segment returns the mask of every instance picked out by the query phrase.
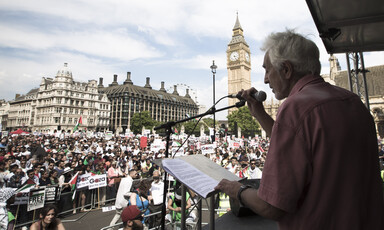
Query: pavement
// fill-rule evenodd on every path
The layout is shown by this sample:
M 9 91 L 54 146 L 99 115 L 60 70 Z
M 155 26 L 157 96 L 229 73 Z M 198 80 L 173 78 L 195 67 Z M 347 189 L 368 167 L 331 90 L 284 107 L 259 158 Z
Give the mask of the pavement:
M 104 212 L 100 209 L 93 209 L 93 210 L 85 212 L 81 212 L 76 214 L 71 214 L 66 217 L 62 218 L 61 219 L 66 230 L 98 230 L 109 225 L 110 221 L 111 221 L 115 214 L 115 210 Z
M 109 208 L 103 208 L 111 211 L 104 211 L 104 213 L 102 209 L 93 209 L 89 211 L 72 214 L 68 214 L 65 216 L 60 217 L 66 230 L 99 230 L 103 228 L 108 226 L 115 214 L 115 210 L 110 210 L 112 206 L 106 206 Z M 207 211 L 203 210 L 202 215 L 202 223 L 209 223 L 209 212 Z M 204 209 L 207 207 L 204 199 L 202 203 Z M 113 229 L 118 229 L 118 226 Z M 121 220 L 118 221 L 121 222 Z

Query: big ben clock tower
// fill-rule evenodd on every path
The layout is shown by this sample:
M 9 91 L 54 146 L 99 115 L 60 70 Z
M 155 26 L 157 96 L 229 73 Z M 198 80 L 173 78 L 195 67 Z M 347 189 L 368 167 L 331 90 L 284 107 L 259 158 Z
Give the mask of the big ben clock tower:
M 241 26 L 237 14 L 236 22 L 233 31 L 232 39 L 228 45 L 227 52 L 227 58 L 228 80 L 228 94 L 236 94 L 242 89 L 249 89 L 251 86 L 251 75 L 250 77 L 251 69 L 250 50 L 249 46 L 245 40 L 243 34 L 243 30 Z M 239 100 L 235 98 L 229 98 L 228 105 L 234 105 Z M 228 111 L 230 113 L 236 109 L 234 107 Z

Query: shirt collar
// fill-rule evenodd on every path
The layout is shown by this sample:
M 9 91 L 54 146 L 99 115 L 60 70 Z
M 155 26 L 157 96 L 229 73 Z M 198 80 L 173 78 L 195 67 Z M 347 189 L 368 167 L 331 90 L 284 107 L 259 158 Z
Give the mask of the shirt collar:
M 289 95 L 290 96 L 291 96 L 297 93 L 297 92 L 301 91 L 302 88 L 308 84 L 313 83 L 317 83 L 324 82 L 324 79 L 320 76 L 311 75 L 307 75 L 298 80 L 292 89 Z

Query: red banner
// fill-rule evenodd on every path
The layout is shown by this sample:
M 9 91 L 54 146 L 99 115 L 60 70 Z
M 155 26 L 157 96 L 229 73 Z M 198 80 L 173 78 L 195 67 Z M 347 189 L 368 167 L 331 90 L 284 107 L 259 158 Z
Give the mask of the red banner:
M 142 149 L 146 147 L 147 147 L 147 139 L 149 138 L 142 136 L 140 140 L 140 148 Z

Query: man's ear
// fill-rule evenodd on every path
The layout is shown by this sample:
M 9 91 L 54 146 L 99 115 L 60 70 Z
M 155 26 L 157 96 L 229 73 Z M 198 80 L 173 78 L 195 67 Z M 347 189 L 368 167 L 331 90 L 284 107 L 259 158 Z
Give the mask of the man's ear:
M 133 226 L 133 220 L 128 220 L 127 222 L 127 226 L 131 226 L 129 227 Z
M 284 61 L 282 65 L 282 71 L 286 79 L 288 79 L 292 78 L 294 70 L 293 65 L 290 61 Z

